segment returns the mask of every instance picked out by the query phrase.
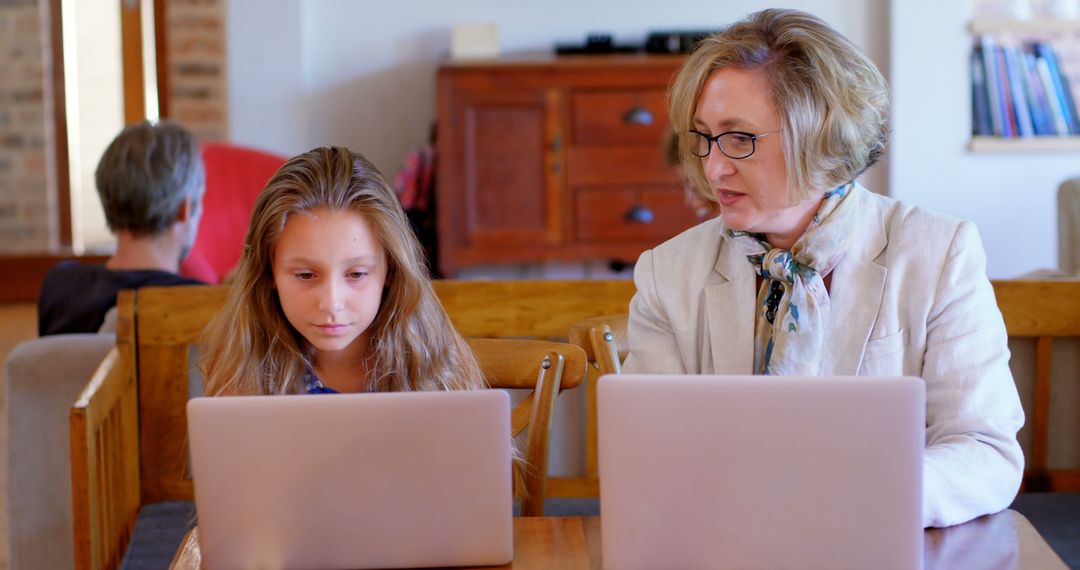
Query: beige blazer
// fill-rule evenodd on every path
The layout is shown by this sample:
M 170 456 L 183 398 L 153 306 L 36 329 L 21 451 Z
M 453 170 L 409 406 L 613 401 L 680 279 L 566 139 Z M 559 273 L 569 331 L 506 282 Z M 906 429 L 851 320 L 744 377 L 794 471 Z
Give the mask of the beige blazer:
M 853 196 L 861 215 L 853 245 L 832 273 L 830 289 L 831 312 L 827 330 L 823 375 L 913 375 L 926 381 L 926 441 L 923 518 L 925 526 L 948 526 L 1008 507 L 1018 491 L 1024 461 L 1016 436 L 1025 419 L 1009 367 L 1006 331 L 985 271 L 986 258 L 975 225 L 916 208 L 857 187 Z M 634 270 L 637 291 L 630 305 L 629 332 L 630 353 L 624 368 L 625 373 L 752 374 L 757 276 L 736 242 L 725 237 L 720 218 L 699 225 L 642 254 Z

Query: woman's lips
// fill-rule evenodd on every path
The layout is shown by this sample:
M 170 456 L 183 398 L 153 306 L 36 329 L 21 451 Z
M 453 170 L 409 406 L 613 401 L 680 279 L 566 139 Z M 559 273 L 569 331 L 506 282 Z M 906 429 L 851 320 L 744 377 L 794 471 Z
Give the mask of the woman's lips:
M 723 206 L 731 206 L 746 196 L 746 194 L 744 193 L 727 190 L 718 190 L 716 194 L 718 202 Z

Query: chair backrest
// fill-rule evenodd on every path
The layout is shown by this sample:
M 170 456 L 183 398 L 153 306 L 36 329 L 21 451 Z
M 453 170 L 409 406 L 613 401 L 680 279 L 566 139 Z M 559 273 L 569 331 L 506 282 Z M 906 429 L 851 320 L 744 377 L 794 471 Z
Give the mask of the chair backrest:
M 455 326 L 464 337 L 507 338 L 524 337 L 565 339 L 568 331 L 575 323 L 585 318 L 626 313 L 636 289 L 631 280 L 566 280 L 475 281 L 437 280 L 433 282 L 435 291 Z
M 599 485 L 597 408 L 597 380 L 601 375 L 621 373 L 621 368 L 629 350 L 627 330 L 628 315 L 623 313 L 583 319 L 573 324 L 569 331 L 568 338 L 570 343 L 580 347 L 584 350 L 589 364 L 589 373 L 586 380 L 585 476 L 590 496 L 598 496 Z
M 134 320 L 134 291 L 121 291 L 118 296 L 116 344 L 100 364 L 72 407 L 69 414 L 72 509 L 75 567 L 81 569 L 119 567 L 134 528 L 140 503 L 139 417 Z
M 993 282 L 995 293 L 1010 339 L 1033 338 L 1035 343 L 1034 381 L 1032 402 L 1026 410 L 1028 428 L 1031 432 L 1031 442 L 1026 459 L 1025 489 L 1029 491 L 1080 491 L 1080 469 L 1053 469 L 1049 467 L 1051 411 L 1051 381 L 1053 377 L 1075 380 L 1079 377 L 1075 369 L 1053 370 L 1055 340 L 1073 342 L 1074 347 L 1080 335 L 1080 280 L 1002 280 Z M 1024 371 L 1017 370 L 1016 355 L 1014 351 L 1013 372 L 1019 382 Z M 1076 434 L 1071 434 L 1070 441 L 1076 446 Z
M 586 360 L 584 352 L 580 347 L 557 342 L 513 339 L 467 339 L 491 388 L 532 390 L 529 394 L 512 409 L 512 434 L 515 438 L 528 427 L 529 431 L 523 454 L 524 464 L 520 479 L 522 500 L 521 511 L 522 516 L 543 516 L 549 436 L 557 396 L 560 391 L 577 387 L 582 383 L 586 372 Z
M 285 162 L 285 157 L 253 149 L 222 143 L 203 143 L 202 154 L 206 176 L 206 189 L 203 200 L 202 217 L 193 248 L 181 264 L 180 274 L 214 284 L 220 283 L 238 260 L 242 251 L 243 239 L 256 198 L 272 176 Z
M 193 348 L 199 344 L 204 327 L 224 303 L 228 287 L 181 286 L 123 291 L 118 300 L 117 349 L 103 365 L 71 411 L 72 449 L 72 484 L 77 566 L 89 568 L 114 567 L 124 551 L 140 504 L 171 500 L 192 500 L 194 490 L 189 474 L 184 407 L 192 392 Z M 531 467 L 524 475 L 523 514 L 542 515 L 546 483 L 547 442 L 555 396 L 562 390 L 579 386 L 585 374 L 585 355 L 580 348 L 564 343 L 505 339 L 500 341 L 470 340 L 492 387 L 530 388 L 535 391 L 515 408 L 513 422 L 515 434 L 530 426 L 524 457 Z M 481 284 L 472 296 L 463 284 L 442 283 L 435 288 L 457 326 L 467 335 L 548 337 L 566 333 L 567 317 L 551 312 L 573 304 L 558 296 L 550 307 L 541 300 L 543 288 L 525 287 L 525 305 L 518 306 L 512 289 Z M 604 307 L 605 303 L 577 303 L 576 319 Z M 596 282 L 587 291 L 604 291 L 618 286 Z M 490 306 L 506 299 L 508 304 L 504 312 Z M 494 291 L 487 303 L 475 297 Z M 563 285 L 554 289 L 564 294 L 574 288 Z M 474 310 L 483 314 L 475 319 L 467 314 Z
M 1059 270 L 1067 275 L 1080 276 L 1080 178 L 1073 178 L 1063 182 L 1059 187 L 1057 197 Z

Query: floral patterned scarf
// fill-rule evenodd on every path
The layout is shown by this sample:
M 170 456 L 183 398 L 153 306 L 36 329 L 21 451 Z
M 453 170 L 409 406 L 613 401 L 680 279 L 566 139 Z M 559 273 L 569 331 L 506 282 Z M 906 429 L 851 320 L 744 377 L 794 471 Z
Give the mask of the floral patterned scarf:
M 818 375 L 821 369 L 826 328 L 829 321 L 830 302 L 824 279 L 837 265 L 845 253 L 856 221 L 857 209 L 849 197 L 853 194 L 854 184 L 847 184 L 825 194 L 825 198 L 807 229 L 790 250 L 774 249 L 766 242 L 764 235 L 728 230 L 728 235 L 750 247 L 749 251 L 758 251 L 746 257 L 763 280 L 757 296 L 758 316 L 755 325 L 755 344 L 754 369 L 756 373 L 771 375 Z

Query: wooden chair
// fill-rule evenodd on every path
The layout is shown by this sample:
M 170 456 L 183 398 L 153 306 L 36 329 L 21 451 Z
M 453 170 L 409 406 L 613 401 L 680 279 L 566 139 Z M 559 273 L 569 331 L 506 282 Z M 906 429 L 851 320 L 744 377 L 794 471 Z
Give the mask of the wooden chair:
M 589 366 L 589 373 L 586 380 L 586 418 L 585 443 L 586 461 L 585 476 L 582 485 L 584 489 L 583 496 L 599 497 L 598 439 L 596 401 L 597 379 L 606 374 L 619 374 L 629 349 L 627 334 L 628 314 L 618 314 L 584 319 L 575 323 L 569 330 L 568 338 L 570 343 L 580 347 L 584 350 Z
M 1052 370 L 1052 361 L 1054 340 L 1080 336 L 1080 280 L 1002 280 L 993 282 L 996 297 L 1010 338 L 1034 338 L 1035 344 L 1034 388 L 1033 404 L 1026 410 L 1026 420 L 1032 435 L 1030 447 L 1027 451 L 1024 487 L 1026 491 L 1080 491 L 1080 469 L 1049 469 L 1050 403 Z M 1077 382 L 1080 378 L 1080 372 L 1067 370 L 1056 375 L 1061 380 Z M 1014 374 L 1019 378 L 1018 372 L 1014 363 Z M 1071 434 L 1074 439 L 1079 435 Z
M 593 317 L 625 314 L 636 289 L 631 280 L 598 280 L 576 281 L 542 280 L 507 281 L 472 281 L 438 280 L 433 282 L 435 290 L 456 328 L 465 337 L 566 339 L 568 331 L 578 322 Z M 598 494 L 595 443 L 595 408 L 587 403 L 595 400 L 595 394 L 587 395 L 586 415 L 586 440 L 594 443 L 587 444 L 585 456 L 585 474 L 580 476 L 547 477 L 545 496 L 555 498 L 597 498 Z M 574 342 L 579 346 L 589 351 L 582 342 Z
M 117 344 L 100 366 L 70 413 L 75 562 L 77 568 L 117 568 L 128 546 L 140 506 L 168 500 L 192 501 L 194 494 L 188 466 L 185 407 L 189 394 L 192 346 L 197 345 L 206 324 L 226 299 L 226 287 L 171 287 L 122 292 L 118 301 Z M 557 392 L 579 386 L 586 371 L 585 353 L 577 346 L 547 341 L 497 339 L 470 341 L 493 388 L 526 388 L 534 391 L 513 409 L 512 425 L 515 436 L 530 426 L 524 456 L 532 468 L 525 473 L 522 515 L 542 515 L 545 492 L 548 430 Z

